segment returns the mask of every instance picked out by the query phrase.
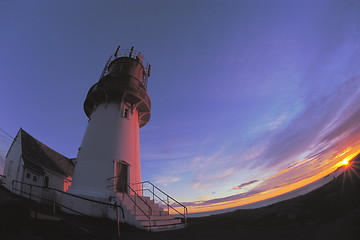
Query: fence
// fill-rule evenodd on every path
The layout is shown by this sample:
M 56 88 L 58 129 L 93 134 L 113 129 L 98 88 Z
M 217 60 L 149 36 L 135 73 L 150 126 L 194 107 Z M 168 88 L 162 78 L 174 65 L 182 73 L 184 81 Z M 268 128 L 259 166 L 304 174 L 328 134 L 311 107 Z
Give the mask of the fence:
M 125 218 L 124 211 L 122 207 L 115 202 L 114 204 L 99 201 L 79 196 L 58 190 L 58 189 L 35 185 L 14 180 L 12 182 L 12 192 L 21 196 L 29 198 L 31 200 L 36 200 L 43 203 L 48 203 L 52 206 L 54 214 L 56 211 L 56 207 L 59 206 L 62 208 L 70 210 L 70 211 L 81 215 L 90 216 L 84 213 L 83 213 L 64 205 L 56 200 L 56 193 L 62 194 L 78 199 L 91 202 L 105 206 L 108 206 L 114 208 L 116 216 L 117 228 L 117 235 L 120 239 L 120 216 L 119 211 L 121 210 L 122 215 L 123 219 Z M 52 194 L 45 194 L 48 196 L 52 196 L 52 199 L 44 198 L 42 193 L 47 191 L 52 191 Z M 40 197 L 38 194 L 40 191 Z M 26 186 L 26 189 L 23 187 Z

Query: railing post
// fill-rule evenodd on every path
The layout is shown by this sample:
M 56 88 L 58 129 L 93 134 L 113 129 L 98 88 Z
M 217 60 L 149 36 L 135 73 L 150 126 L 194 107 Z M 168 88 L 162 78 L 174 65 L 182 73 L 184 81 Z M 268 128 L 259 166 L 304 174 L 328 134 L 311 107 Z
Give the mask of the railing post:
M 167 196 L 167 202 L 168 210 L 168 214 L 170 214 L 169 208 L 170 210 L 169 200 L 169 196 Z
M 184 220 L 186 226 L 187 224 L 187 218 L 186 207 L 184 207 Z
M 114 206 L 116 213 L 117 227 L 117 235 L 120 240 L 120 221 L 119 216 L 117 203 L 115 201 Z
M 143 191 L 144 189 L 143 184 L 145 183 L 141 182 L 141 194 L 144 195 Z
M 152 216 L 153 214 L 152 209 L 149 205 L 148 207 L 149 211 L 149 216 Z
M 155 198 L 154 197 L 155 193 L 154 195 L 155 188 L 154 185 L 152 185 L 153 189 L 152 194 L 153 192 L 153 200 L 155 203 Z

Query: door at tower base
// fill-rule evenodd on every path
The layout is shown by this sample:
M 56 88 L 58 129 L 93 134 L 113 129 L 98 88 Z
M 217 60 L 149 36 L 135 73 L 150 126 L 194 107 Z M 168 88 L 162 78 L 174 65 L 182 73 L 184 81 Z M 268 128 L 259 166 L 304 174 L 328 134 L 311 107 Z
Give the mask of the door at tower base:
M 124 161 L 120 160 L 122 161 L 115 161 L 114 164 L 114 171 L 115 169 L 114 175 L 115 191 L 117 192 L 128 193 L 128 189 L 129 179 L 128 180 L 129 172 L 128 174 L 129 168 L 129 164 Z

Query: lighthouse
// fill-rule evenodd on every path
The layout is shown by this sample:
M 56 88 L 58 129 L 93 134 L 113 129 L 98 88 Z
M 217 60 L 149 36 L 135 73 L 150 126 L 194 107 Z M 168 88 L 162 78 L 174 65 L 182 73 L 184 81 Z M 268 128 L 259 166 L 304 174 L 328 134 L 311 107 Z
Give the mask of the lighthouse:
M 151 66 L 147 63 L 142 54 L 134 49 L 123 49 L 119 46 L 107 62 L 98 82 L 93 85 L 89 90 L 84 102 L 84 111 L 89 120 L 77 157 L 70 193 L 84 196 L 106 198 L 113 192 L 122 192 L 130 194 L 128 187 L 132 185 L 132 190 L 142 196 L 142 191 L 140 183 L 142 181 L 141 174 L 140 156 L 139 129 L 147 124 L 150 118 L 151 101 L 146 89 Z

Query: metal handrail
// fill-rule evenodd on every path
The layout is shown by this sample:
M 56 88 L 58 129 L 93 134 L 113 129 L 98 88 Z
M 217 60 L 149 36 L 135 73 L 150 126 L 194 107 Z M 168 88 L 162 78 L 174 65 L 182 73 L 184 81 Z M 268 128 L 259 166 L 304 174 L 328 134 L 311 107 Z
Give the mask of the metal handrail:
M 119 239 L 120 237 L 120 230 L 118 209 L 120 209 L 121 210 L 123 219 L 125 219 L 124 208 L 116 203 L 112 204 L 95 200 L 83 197 L 73 194 L 62 191 L 55 188 L 31 184 L 15 180 L 13 180 L 12 183 L 12 192 L 16 191 L 20 191 L 21 196 L 26 195 L 23 192 L 22 185 L 26 185 L 30 186 L 29 198 L 30 200 L 32 196 L 31 193 L 32 187 L 37 187 L 43 189 L 53 190 L 54 191 L 54 195 L 53 200 L 51 200 L 37 196 L 33 195 L 33 197 L 50 202 L 53 202 L 53 211 L 55 214 L 56 205 L 60 206 L 69 210 L 85 216 L 89 216 L 89 215 L 82 213 L 57 202 L 55 196 L 55 192 L 59 192 L 59 193 L 67 195 L 84 200 L 104 205 L 113 207 L 114 208 L 116 212 L 117 222 L 117 231 Z M 20 183 L 21 185 L 21 189 L 18 189 L 14 187 L 14 183 Z
M 157 194 L 153 193 L 151 190 L 146 188 L 147 189 L 142 189 L 142 191 L 146 190 L 153 194 L 155 196 L 162 202 L 167 206 L 170 207 L 179 214 L 184 216 L 185 215 L 181 213 L 175 208 L 169 204 L 164 200 L 160 198 Z
M 126 192 L 129 198 L 134 204 L 135 214 L 136 212 L 136 207 L 149 219 L 150 229 L 152 225 L 151 218 L 151 217 L 153 213 L 151 206 L 142 198 L 136 192 L 128 183 L 127 186 L 134 194 L 134 195 L 135 200 L 131 198 L 131 196 Z M 137 197 L 147 206 L 149 210 L 149 214 L 146 214 L 144 210 L 136 203 L 136 197 Z M 109 180 L 114 179 L 119 177 L 120 176 L 116 176 L 106 179 Z M 114 185 L 109 185 L 106 187 L 113 187 L 117 185 L 112 184 Z
M 134 183 L 131 185 L 136 185 L 141 184 L 141 191 L 146 190 L 148 190 L 153 196 L 153 200 L 155 200 L 155 196 L 165 204 L 168 208 L 168 212 L 169 212 L 169 208 L 171 208 L 184 217 L 185 225 L 187 222 L 187 218 L 188 210 L 186 206 L 176 200 L 149 181 L 142 181 L 144 182 Z M 185 209 L 183 214 L 178 211 L 172 206 L 169 203 L 169 199 L 170 199 Z M 155 189 L 162 193 L 163 194 L 167 197 L 167 202 L 159 197 L 159 196 L 155 194 Z M 144 188 L 144 184 L 146 184 L 146 183 L 150 184 L 152 186 L 153 190 L 151 191 L 150 189 Z
M 141 211 L 149 220 L 149 225 L 151 229 L 152 225 L 151 218 L 153 212 L 152 209 L 144 199 L 142 199 L 128 184 L 129 189 L 135 194 L 135 202 L 131 197 L 130 195 L 129 197 L 133 202 L 135 204 L 134 206 L 136 205 Z M 142 202 L 143 202 L 148 206 L 149 210 L 149 215 L 145 215 L 147 214 L 140 208 L 141 207 L 137 205 L 136 200 L 136 196 L 142 200 Z

